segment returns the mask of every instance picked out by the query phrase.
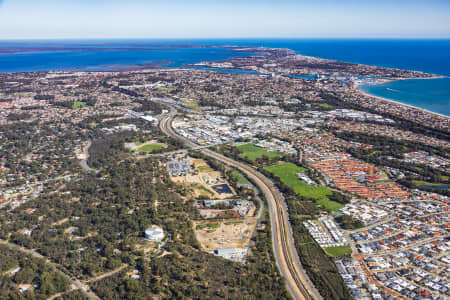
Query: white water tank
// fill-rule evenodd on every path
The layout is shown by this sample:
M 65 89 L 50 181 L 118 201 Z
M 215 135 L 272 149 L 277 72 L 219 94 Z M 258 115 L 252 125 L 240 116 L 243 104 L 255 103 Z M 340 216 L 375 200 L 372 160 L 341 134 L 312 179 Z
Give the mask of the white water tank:
M 161 242 L 164 237 L 164 233 L 162 228 L 160 227 L 152 227 L 145 230 L 145 238 L 150 241 L 157 242 Z

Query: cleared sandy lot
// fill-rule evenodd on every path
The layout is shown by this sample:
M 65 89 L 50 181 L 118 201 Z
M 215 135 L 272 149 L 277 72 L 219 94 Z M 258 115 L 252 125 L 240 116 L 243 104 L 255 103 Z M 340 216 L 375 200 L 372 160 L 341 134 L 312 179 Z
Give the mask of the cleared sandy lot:
M 257 221 L 256 218 L 248 218 L 246 219 L 233 219 L 222 221 L 198 221 L 194 222 L 194 228 L 196 236 L 202 247 L 206 251 L 212 251 L 221 248 L 243 248 L 248 245 L 252 234 L 255 229 Z M 208 227 L 207 224 L 218 224 L 213 226 Z

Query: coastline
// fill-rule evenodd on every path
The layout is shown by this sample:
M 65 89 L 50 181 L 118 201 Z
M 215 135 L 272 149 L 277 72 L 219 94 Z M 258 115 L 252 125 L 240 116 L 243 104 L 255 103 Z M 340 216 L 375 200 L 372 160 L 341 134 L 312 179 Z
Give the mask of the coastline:
M 401 78 L 383 81 L 384 82 L 372 83 L 358 83 L 353 85 L 354 90 L 363 95 L 367 97 L 370 97 L 375 98 L 381 101 L 387 102 L 393 104 L 399 105 L 414 109 L 430 114 L 437 116 L 441 118 L 446 118 L 450 119 L 450 116 L 435 112 L 422 108 L 409 104 L 404 103 L 399 101 L 386 98 L 379 96 L 373 95 L 360 89 L 360 86 L 365 85 L 383 85 L 390 82 L 405 80 L 425 79 L 430 80 L 428 79 L 433 79 L 448 78 L 445 76 L 435 76 L 437 77 L 421 78 Z
M 360 88 L 363 85 L 382 85 L 401 80 L 424 79 L 431 79 L 450 78 L 450 77 L 428 73 L 426 77 L 393 78 L 385 79 L 380 79 L 375 82 L 364 82 L 353 83 L 353 88 L 357 90 L 363 96 L 376 98 L 387 103 L 401 105 L 410 109 L 414 109 L 440 118 L 448 119 L 450 116 L 442 113 L 434 112 L 416 105 L 421 103 L 413 104 L 407 104 L 400 101 L 403 99 L 397 100 L 383 96 L 377 96 L 368 92 L 364 91 Z M 166 61 L 160 60 L 148 60 L 143 63 L 131 64 L 108 64 L 97 66 L 86 66 L 82 67 L 68 68 L 67 71 L 78 72 L 122 72 L 150 70 L 171 68 Z M 228 45 L 190 45 L 190 47 L 197 48 L 210 48 L 228 50 L 225 52 L 249 52 L 250 56 L 262 54 L 273 51 L 277 53 L 281 52 L 292 53 L 306 57 L 320 59 L 320 56 L 306 56 L 297 54 L 295 50 L 288 48 L 248 46 Z M 122 48 L 118 48 L 116 44 L 109 47 L 82 48 L 74 44 L 71 49 L 66 49 L 59 47 L 49 47 L 33 48 L 33 51 L 40 50 L 53 50 L 55 49 L 69 51 L 78 51 L 82 50 L 97 51 L 123 50 L 127 51 L 131 50 L 158 51 L 168 51 L 160 46 L 167 46 L 173 44 L 162 44 L 152 44 L 153 48 L 149 47 L 151 45 L 144 45 L 147 47 L 138 47 L 132 44 Z M 254 70 L 244 70 L 238 67 L 227 68 L 226 66 L 220 66 L 220 69 L 209 66 L 201 66 L 201 62 L 187 63 L 173 68 L 177 68 L 190 67 L 214 71 L 232 72 L 236 72 L 240 71 L 244 73 L 259 72 Z M 45 72 L 50 70 L 44 71 L 26 71 L 0 72 L 1 73 L 12 73 Z M 6 50 L 25 50 L 14 46 Z M 214 60 L 205 60 L 208 62 L 222 62 Z M 336 62 L 346 62 L 342 60 L 336 60 Z M 225 59 L 226 61 L 235 57 Z M 154 46 L 158 46 L 157 50 Z M 422 73 L 424 71 L 416 71 Z M 0 47 L 0 54 L 2 50 Z M 10 53 L 8 51 L 4 54 Z

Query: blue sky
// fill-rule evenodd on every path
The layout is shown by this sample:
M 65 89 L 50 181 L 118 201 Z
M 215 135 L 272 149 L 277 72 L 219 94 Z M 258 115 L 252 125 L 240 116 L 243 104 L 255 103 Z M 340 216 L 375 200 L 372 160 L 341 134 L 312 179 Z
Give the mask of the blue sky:
M 277 0 L 230 0 L 226 1 L 212 0 L 108 0 L 0 0 L 0 39 L 29 38 L 196 38 L 293 37 L 318 38 L 322 37 L 371 38 L 387 37 L 392 38 L 450 38 L 450 0 Z

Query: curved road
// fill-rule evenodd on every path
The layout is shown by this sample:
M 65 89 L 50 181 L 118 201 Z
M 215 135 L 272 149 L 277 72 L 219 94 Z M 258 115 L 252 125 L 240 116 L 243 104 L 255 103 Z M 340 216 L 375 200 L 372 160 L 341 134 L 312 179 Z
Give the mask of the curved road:
M 98 173 L 98 170 L 91 168 L 87 163 L 87 161 L 89 157 L 89 149 L 91 146 L 93 141 L 89 140 L 87 145 L 86 146 L 84 150 L 85 158 L 80 161 L 80 166 L 85 170 L 90 172 L 92 171 Z
M 256 183 L 264 194 L 268 202 L 270 209 L 270 216 L 272 227 L 272 242 L 277 264 L 283 276 L 286 280 L 287 287 L 294 299 L 322 299 L 322 298 L 309 279 L 299 260 L 294 243 L 292 235 L 292 231 L 288 219 L 287 208 L 283 198 L 278 190 L 269 179 L 248 165 L 238 162 L 208 149 L 200 150 L 202 153 L 238 169 L 244 173 Z M 176 113 L 172 107 L 171 113 L 160 121 L 160 127 L 161 131 L 174 138 L 182 141 L 191 148 L 196 148 L 198 145 L 174 132 L 171 126 L 172 120 Z

